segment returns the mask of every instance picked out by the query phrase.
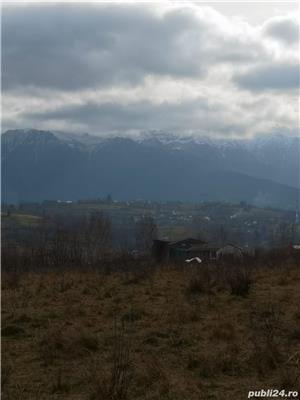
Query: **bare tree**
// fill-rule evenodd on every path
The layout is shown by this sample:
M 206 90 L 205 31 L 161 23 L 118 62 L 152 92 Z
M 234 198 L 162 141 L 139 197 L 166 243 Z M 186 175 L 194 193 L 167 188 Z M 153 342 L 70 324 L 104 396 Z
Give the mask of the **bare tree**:
M 88 257 L 92 263 L 100 259 L 106 253 L 110 250 L 111 246 L 111 222 L 109 218 L 102 213 L 98 212 L 91 214 L 88 218 L 85 230 L 85 234 L 86 248 L 88 252 Z
M 136 244 L 137 250 L 138 250 L 144 253 L 149 253 L 152 246 L 153 240 L 157 238 L 157 226 L 154 220 L 151 216 L 146 216 L 141 219 L 141 220 L 137 222 L 135 229 L 135 234 Z

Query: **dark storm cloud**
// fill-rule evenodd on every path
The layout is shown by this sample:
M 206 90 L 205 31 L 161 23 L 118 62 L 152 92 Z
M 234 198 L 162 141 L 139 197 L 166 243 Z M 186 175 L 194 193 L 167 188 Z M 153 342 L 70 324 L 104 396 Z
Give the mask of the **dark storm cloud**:
M 91 102 L 80 105 L 63 107 L 55 111 L 42 113 L 38 112 L 26 115 L 29 120 L 45 122 L 48 121 L 49 125 L 61 121 L 66 122 L 66 125 L 75 123 L 88 125 L 91 132 L 99 132 L 103 133 L 118 132 L 125 132 L 131 130 L 141 131 L 144 130 L 170 130 L 181 134 L 185 132 L 199 132 L 199 125 L 205 133 L 226 135 L 239 134 L 244 128 L 241 124 L 226 122 L 220 119 L 215 118 L 216 113 L 222 112 L 222 108 L 215 105 L 210 106 L 205 98 L 201 97 L 193 100 L 182 103 L 174 104 L 166 102 L 160 104 L 156 104 L 146 101 L 124 105 L 113 103 L 98 104 Z
M 278 65 L 274 65 L 262 66 L 250 69 L 249 71 L 243 74 L 237 74 L 234 78 L 235 83 L 242 88 L 252 91 L 275 90 L 282 90 L 299 89 L 299 64 L 282 64 Z
M 165 128 L 171 124 L 173 128 L 184 125 L 190 128 L 194 127 L 195 120 L 200 109 L 205 111 L 210 110 L 205 99 L 199 99 L 196 101 L 188 101 L 182 104 L 171 104 L 166 102 L 161 104 L 156 104 L 146 101 L 125 105 L 114 103 L 97 104 L 93 102 L 89 102 L 82 105 L 67 106 L 52 112 L 41 113 L 37 112 L 30 115 L 35 120 L 58 120 L 82 123 L 87 123 L 95 128 L 100 127 L 103 132 L 113 130 L 144 129 L 153 129 Z
M 265 26 L 264 31 L 267 35 L 283 42 L 287 44 L 299 43 L 299 22 L 296 18 L 290 17 L 283 18 L 277 18 L 268 22 Z
M 133 85 L 140 82 L 146 74 L 186 77 L 200 76 L 203 72 L 200 51 L 202 36 L 201 26 L 190 11 L 178 12 L 173 11 L 160 16 L 145 6 L 117 6 L 91 5 L 87 6 L 77 5 L 32 5 L 28 7 L 7 7 L 3 9 L 2 33 L 2 80 L 4 89 L 25 85 L 56 88 L 63 90 L 71 90 L 89 87 L 124 84 Z
M 267 56 L 264 49 L 259 42 L 237 34 L 233 35 L 222 31 L 222 20 L 217 20 L 217 14 L 212 11 L 196 14 L 195 10 L 189 7 L 171 8 L 166 11 L 159 12 L 148 5 L 134 4 L 120 5 L 90 4 L 86 5 L 74 4 L 35 4 L 28 6 L 4 7 L 2 19 L 2 80 L 4 90 L 22 86 L 31 86 L 64 90 L 77 90 L 88 88 L 115 86 L 133 86 L 141 83 L 146 75 L 179 78 L 204 78 L 210 67 L 218 63 L 247 63 L 258 58 L 263 59 Z

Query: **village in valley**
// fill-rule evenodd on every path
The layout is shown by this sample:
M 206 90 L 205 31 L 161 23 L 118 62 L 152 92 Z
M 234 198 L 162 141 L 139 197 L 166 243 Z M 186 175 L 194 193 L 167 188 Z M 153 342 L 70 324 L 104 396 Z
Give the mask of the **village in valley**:
M 298 211 L 256 207 L 242 201 L 238 204 L 224 203 L 211 203 L 207 202 L 197 203 L 141 201 L 121 201 L 113 200 L 111 194 L 103 199 L 75 201 L 54 200 L 37 203 L 31 202 L 21 203 L 17 205 L 9 204 L 4 204 L 2 208 L 3 225 L 2 232 L 3 244 L 26 241 L 30 240 L 41 227 L 50 226 L 57 219 L 64 220 L 66 225 L 94 215 L 109 221 L 109 244 L 111 257 L 121 251 L 131 253 L 135 258 L 151 255 L 156 262 L 182 261 L 197 257 L 202 260 L 214 261 L 220 259 L 222 255 L 230 254 L 237 259 L 254 256 L 256 251 L 265 251 L 285 247 L 297 252 L 300 241 L 300 225 Z

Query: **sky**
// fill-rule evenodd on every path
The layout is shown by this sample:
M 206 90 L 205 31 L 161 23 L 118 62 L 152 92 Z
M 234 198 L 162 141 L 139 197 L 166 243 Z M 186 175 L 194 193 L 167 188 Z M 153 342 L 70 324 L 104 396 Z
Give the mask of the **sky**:
M 30 128 L 102 135 L 133 135 L 145 131 L 159 131 L 181 135 L 197 135 L 245 138 L 257 135 L 279 133 L 297 135 L 299 127 L 299 9 L 296 2 L 223 3 L 184 1 L 141 3 L 131 1 L 114 3 L 32 3 L 28 2 L 4 3 L 2 10 L 2 133 L 8 129 Z

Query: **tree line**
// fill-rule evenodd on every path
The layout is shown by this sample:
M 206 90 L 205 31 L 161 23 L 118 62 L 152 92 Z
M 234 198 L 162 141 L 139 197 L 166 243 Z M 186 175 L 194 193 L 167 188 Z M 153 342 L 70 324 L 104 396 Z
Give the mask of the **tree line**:
M 31 229 L 21 236 L 6 237 L 4 232 L 2 239 L 2 264 L 4 268 L 11 268 L 18 265 L 24 267 L 35 267 L 39 268 L 46 267 L 75 266 L 79 267 L 84 266 L 95 266 L 100 263 L 110 260 L 118 255 L 126 253 L 128 255 L 149 257 L 153 240 L 157 237 L 157 226 L 151 216 L 144 216 L 139 221 L 134 224 L 134 252 L 129 251 L 128 246 L 122 245 L 120 241 L 115 240 L 115 232 L 110 218 L 102 212 L 93 212 L 88 215 L 82 216 L 66 216 L 58 215 L 42 219 L 37 226 Z M 122 243 L 126 243 L 125 239 Z

